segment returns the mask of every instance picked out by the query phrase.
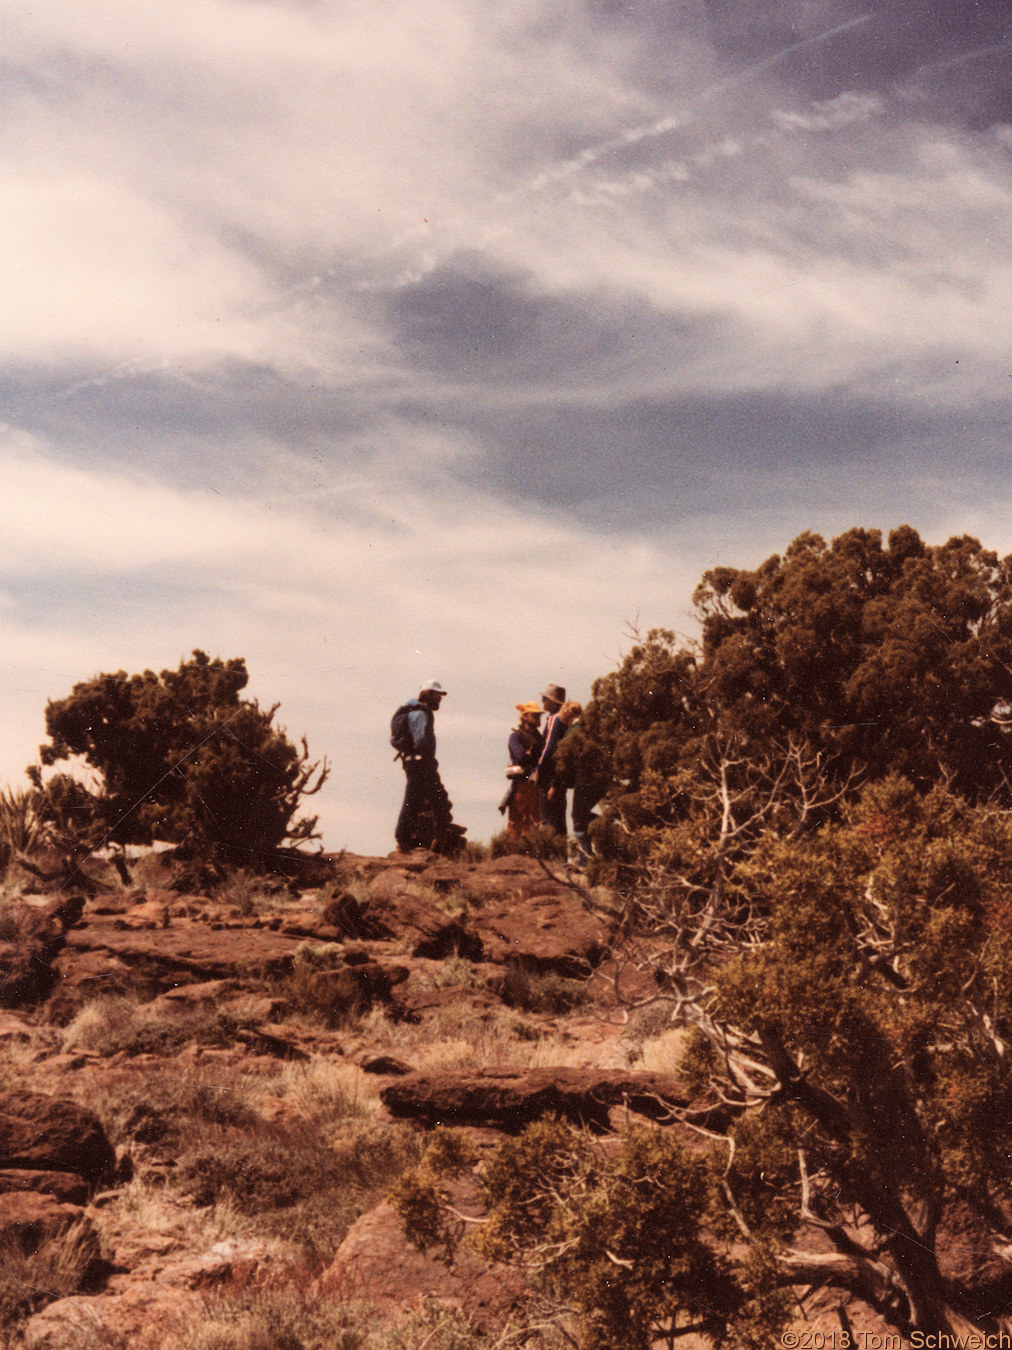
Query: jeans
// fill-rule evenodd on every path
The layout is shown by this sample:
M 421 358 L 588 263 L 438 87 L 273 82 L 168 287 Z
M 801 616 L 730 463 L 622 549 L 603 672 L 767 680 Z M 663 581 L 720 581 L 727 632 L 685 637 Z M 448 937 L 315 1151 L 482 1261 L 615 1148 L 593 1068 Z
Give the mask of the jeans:
M 404 798 L 395 829 L 395 837 L 398 848 L 406 852 L 415 847 L 426 847 L 443 838 L 450 823 L 450 807 L 449 800 L 440 778 L 436 761 L 427 759 L 403 759 L 406 781 Z M 432 823 L 425 831 L 427 838 L 419 838 L 419 831 L 423 823 L 422 816 L 431 811 Z
M 541 825 L 549 828 L 557 835 L 563 836 L 567 835 L 566 818 L 566 790 L 561 784 L 550 782 L 546 784 L 539 784 L 539 793 Z M 551 788 L 552 796 L 548 795 Z
M 598 799 L 598 794 L 594 789 L 577 787 L 573 790 L 572 805 L 572 824 L 579 863 L 585 863 L 590 856 L 589 829 L 594 807 Z

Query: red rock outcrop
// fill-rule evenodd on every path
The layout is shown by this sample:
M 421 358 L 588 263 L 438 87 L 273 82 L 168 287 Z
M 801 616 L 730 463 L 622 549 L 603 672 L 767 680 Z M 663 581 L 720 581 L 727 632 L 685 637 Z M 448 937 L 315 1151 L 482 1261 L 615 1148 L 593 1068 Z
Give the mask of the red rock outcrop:
M 365 1298 L 376 1308 L 377 1316 L 416 1306 L 425 1298 L 433 1298 L 462 1312 L 478 1329 L 487 1330 L 500 1327 L 531 1298 L 531 1291 L 521 1275 L 507 1267 L 488 1264 L 467 1249 L 460 1249 L 449 1265 L 435 1255 L 419 1251 L 404 1237 L 399 1219 L 392 1206 L 385 1201 L 354 1223 L 327 1271 L 320 1278 L 319 1291 L 346 1298 Z
M 97 1117 L 89 1110 L 71 1101 L 29 1092 L 7 1093 L 0 1107 L 0 1167 L 75 1173 L 94 1186 L 112 1173 L 115 1163 L 114 1151 Z
M 416 1119 L 431 1125 L 489 1125 L 512 1132 L 549 1113 L 603 1129 L 608 1127 L 610 1109 L 624 1105 L 642 1115 L 660 1119 L 670 1115 L 671 1107 L 685 1108 L 689 1101 L 682 1081 L 674 1075 L 644 1072 L 556 1068 L 469 1074 L 443 1072 L 410 1074 L 383 1088 L 381 1098 L 393 1116 Z
M 11 1008 L 35 1002 L 46 997 L 52 986 L 54 978 L 52 967 L 55 958 L 64 945 L 67 933 L 81 918 L 85 901 L 84 894 L 77 893 L 56 898 L 39 910 L 24 907 L 19 932 L 11 941 L 0 944 L 0 1006 Z

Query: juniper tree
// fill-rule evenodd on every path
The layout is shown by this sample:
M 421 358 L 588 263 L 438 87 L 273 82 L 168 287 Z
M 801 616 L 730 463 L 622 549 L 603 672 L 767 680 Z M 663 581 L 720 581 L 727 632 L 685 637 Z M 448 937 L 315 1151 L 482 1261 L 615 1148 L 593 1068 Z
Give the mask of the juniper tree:
M 327 764 L 311 761 L 305 739 L 296 747 L 273 721 L 278 705 L 265 708 L 241 695 L 249 680 L 244 659 L 214 660 L 198 649 L 174 671 L 102 674 L 75 686 L 68 698 L 48 703 L 45 716 L 49 741 L 39 748 L 42 766 L 80 758 L 100 776 L 100 783 L 78 815 L 81 830 L 91 835 L 91 842 L 150 844 L 154 839 L 178 845 L 186 855 L 259 867 L 286 841 L 295 844 L 315 838 L 316 817 L 296 818 L 304 798 L 320 790 L 328 774 Z

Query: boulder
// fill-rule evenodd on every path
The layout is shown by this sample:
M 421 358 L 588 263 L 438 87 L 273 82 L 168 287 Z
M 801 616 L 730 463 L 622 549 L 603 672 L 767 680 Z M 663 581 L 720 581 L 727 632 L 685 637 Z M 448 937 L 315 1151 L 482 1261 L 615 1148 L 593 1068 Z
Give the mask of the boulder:
M 28 1254 L 36 1252 L 46 1241 L 57 1237 L 71 1227 L 80 1223 L 93 1256 L 98 1256 L 98 1243 L 94 1231 L 80 1206 L 61 1202 L 51 1195 L 32 1191 L 0 1192 L 0 1249 L 15 1247 Z
M 367 1298 L 380 1318 L 419 1306 L 424 1300 L 434 1299 L 462 1312 L 478 1330 L 491 1331 L 502 1327 L 531 1297 L 531 1290 L 517 1270 L 484 1262 L 473 1252 L 460 1248 L 449 1265 L 435 1255 L 421 1252 L 404 1237 L 398 1215 L 386 1200 L 358 1220 L 348 1232 L 328 1270 L 319 1278 L 318 1289 L 339 1298 Z
M 40 1001 L 48 995 L 54 981 L 53 962 L 65 943 L 67 932 L 80 921 L 84 906 L 84 894 L 79 893 L 56 898 L 37 911 L 27 907 L 23 913 L 19 931 L 13 940 L 0 944 L 0 1007 L 11 1008 Z
M 113 1171 L 115 1163 L 114 1151 L 97 1117 L 91 1111 L 68 1100 L 23 1091 L 8 1093 L 0 1106 L 0 1167 L 76 1173 L 94 1186 Z
M 604 920 L 588 911 L 573 892 L 543 880 L 536 891 L 530 890 L 490 901 L 472 914 L 468 923 L 481 940 L 486 960 L 501 962 L 519 961 L 527 968 L 574 978 L 585 978 L 605 958 L 611 934 Z
M 404 944 L 412 955 L 440 959 L 460 954 L 472 960 L 482 959 L 481 942 L 455 918 L 418 894 L 409 880 L 395 872 L 380 873 L 371 883 L 367 901 L 360 902 L 347 890 L 338 890 L 324 909 L 323 917 L 349 937 L 371 940 L 395 939 Z
M 555 1068 L 464 1074 L 444 1072 L 409 1074 L 383 1088 L 380 1095 L 384 1104 L 394 1117 L 418 1119 L 428 1125 L 488 1125 L 515 1133 L 537 1118 L 551 1114 L 603 1130 L 609 1127 L 609 1110 L 625 1105 L 643 1116 L 663 1120 L 673 1107 L 683 1108 L 690 1103 L 683 1083 L 676 1075 L 633 1071 Z
M 28 1320 L 21 1331 L 24 1350 L 67 1350 L 68 1345 L 92 1344 L 97 1346 L 128 1347 L 132 1350 L 156 1350 L 178 1326 L 181 1317 L 200 1308 L 200 1299 L 196 1292 L 167 1288 L 158 1281 L 136 1281 L 129 1291 L 119 1296 L 96 1296 L 74 1295 L 57 1300 Z

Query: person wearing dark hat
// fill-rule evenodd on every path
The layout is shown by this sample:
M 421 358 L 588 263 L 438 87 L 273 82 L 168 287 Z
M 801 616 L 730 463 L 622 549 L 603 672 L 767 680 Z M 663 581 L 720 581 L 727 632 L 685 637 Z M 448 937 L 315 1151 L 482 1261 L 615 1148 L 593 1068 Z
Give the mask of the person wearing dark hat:
M 424 814 L 431 812 L 432 826 L 424 832 L 430 836 L 424 842 L 438 850 L 449 835 L 451 826 L 451 805 L 438 771 L 433 718 L 447 692 L 437 680 L 430 680 L 421 686 L 417 699 L 410 700 L 396 710 L 391 725 L 391 741 L 403 764 L 406 776 L 405 794 L 394 833 L 399 852 L 407 852 L 418 846 Z
M 565 836 L 567 832 L 566 819 L 566 788 L 558 780 L 554 770 L 554 755 L 568 727 L 557 716 L 566 700 L 566 690 L 559 685 L 549 684 L 541 696 L 542 707 L 549 717 L 544 729 L 544 744 L 533 776 L 538 786 L 541 824 L 550 829 L 557 835 Z
M 512 839 L 518 839 L 534 830 L 540 822 L 539 792 L 531 777 L 537 765 L 543 746 L 543 738 L 540 731 L 541 708 L 537 702 L 531 701 L 515 705 L 520 717 L 518 726 L 511 732 L 508 742 L 509 765 L 506 773 L 511 783 L 500 809 L 508 811 L 507 836 Z

